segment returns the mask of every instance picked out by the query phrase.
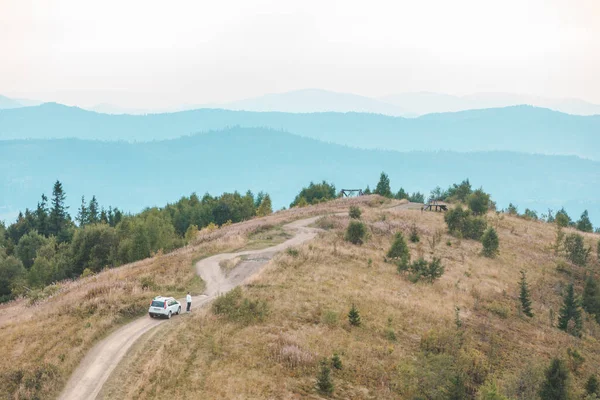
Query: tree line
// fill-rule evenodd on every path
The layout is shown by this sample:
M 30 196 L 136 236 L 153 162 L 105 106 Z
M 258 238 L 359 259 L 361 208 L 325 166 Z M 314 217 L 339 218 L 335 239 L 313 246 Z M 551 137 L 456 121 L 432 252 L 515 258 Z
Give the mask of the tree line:
M 303 207 L 308 205 L 312 205 L 342 197 L 341 191 L 337 193 L 335 184 L 324 181 L 320 183 L 311 182 L 307 187 L 303 187 L 289 207 Z M 399 200 L 406 199 L 412 202 L 418 202 L 423 203 L 425 198 L 424 194 L 418 191 L 411 194 L 401 187 L 396 193 L 393 193 L 390 184 L 390 179 L 386 173 L 382 172 L 374 190 L 371 190 L 369 184 L 363 191 L 364 195 L 376 194 L 384 197 L 397 199 Z
M 262 192 L 255 196 L 250 190 L 243 195 L 237 192 L 213 196 L 206 194 L 201 198 L 194 194 L 162 207 L 148 208 L 137 214 L 126 214 L 115 207 L 102 207 L 94 195 L 88 203 L 83 196 L 75 218 L 71 218 L 66 201 L 66 195 L 61 181 L 54 183 L 51 199 L 43 195 L 35 210 L 27 209 L 19 215 L 15 222 L 7 226 L 0 222 L 0 301 L 5 301 L 60 280 L 72 278 L 146 258 L 161 250 L 167 252 L 184 245 L 193 238 L 198 230 L 211 224 L 219 225 L 243 221 L 258 215 L 267 215 L 272 212 L 270 195 Z

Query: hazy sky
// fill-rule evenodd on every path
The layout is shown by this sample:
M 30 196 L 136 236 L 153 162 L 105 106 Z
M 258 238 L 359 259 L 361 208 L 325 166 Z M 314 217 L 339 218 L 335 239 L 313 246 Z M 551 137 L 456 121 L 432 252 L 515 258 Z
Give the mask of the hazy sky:
M 0 94 L 83 105 L 108 102 L 129 107 L 153 107 L 224 102 L 269 93 L 308 88 L 317 88 L 375 96 L 410 91 L 429 91 L 463 94 L 478 92 L 510 92 L 556 97 L 576 97 L 600 104 L 600 0 L 431 0 L 355 1 L 211 0 L 0 0 Z

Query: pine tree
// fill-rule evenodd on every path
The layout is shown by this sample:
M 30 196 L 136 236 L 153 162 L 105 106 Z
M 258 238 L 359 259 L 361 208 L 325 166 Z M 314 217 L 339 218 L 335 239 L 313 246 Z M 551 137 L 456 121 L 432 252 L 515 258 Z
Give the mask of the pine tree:
M 466 386 L 464 380 L 460 374 L 456 374 L 454 377 L 450 378 L 449 386 L 447 387 L 445 399 L 450 400 L 463 400 L 467 398 Z
M 113 210 L 114 217 L 113 218 L 113 222 L 109 224 L 114 227 L 121 222 L 123 215 L 121 211 L 117 208 L 115 207 Z
M 410 234 L 409 238 L 412 243 L 417 243 L 420 241 L 419 232 L 417 227 L 415 223 L 413 223 L 410 228 Z
M 85 199 L 84 195 L 83 197 L 82 195 L 80 208 L 78 209 L 78 213 L 76 219 L 79 225 L 79 227 L 81 227 L 85 226 L 88 222 L 88 209 L 86 205 Z
M 99 207 L 97 199 L 96 200 L 95 194 L 90 201 L 89 203 L 88 210 L 88 221 L 90 224 L 94 224 L 100 222 Z
M 354 244 L 359 245 L 363 244 L 365 240 L 367 233 L 367 229 L 365 225 L 361 222 L 355 220 L 351 220 L 350 224 L 348 225 L 344 239 Z
M 107 213 L 108 225 L 110 226 L 114 226 L 114 215 L 113 210 L 111 206 L 109 206 Z
M 507 209 L 508 214 L 513 215 L 518 215 L 518 210 L 517 206 L 516 206 L 511 203 L 509 203 L 509 205 Z
M 567 400 L 569 396 L 569 373 L 565 364 L 561 359 L 556 358 L 552 360 L 550 367 L 545 371 L 545 381 L 542 386 L 540 393 L 541 398 L 545 400 Z
M 558 323 L 558 328 L 573 335 L 574 336 L 581 337 L 582 325 L 582 316 L 578 301 L 575 296 L 572 282 L 567 288 L 567 291 L 565 296 L 563 305 L 560 311 Z
M 400 200 L 404 199 L 408 199 L 409 195 L 403 188 L 400 188 L 396 195 L 395 196 L 396 199 Z
M 256 212 L 258 216 L 266 216 L 272 214 L 272 205 L 270 197 L 268 194 L 265 194 Z
M 54 185 L 51 203 L 51 208 L 49 218 L 49 233 L 56 236 L 60 236 L 66 224 L 68 214 L 67 213 L 67 206 L 65 205 L 66 197 L 61 182 L 57 180 Z
M 576 233 L 572 233 L 567 235 L 564 241 L 564 248 L 567 258 L 576 265 L 583 266 L 587 263 L 589 256 L 591 252 L 591 248 L 586 248 L 584 239 L 582 235 Z
M 108 224 L 108 216 L 106 211 L 103 206 L 101 209 L 99 220 L 100 223 L 103 223 Z
M 334 353 L 331 360 L 332 363 L 332 367 L 338 370 L 341 370 L 342 368 L 342 362 L 338 354 L 336 353 Z
M 317 377 L 317 388 L 319 392 L 325 395 L 329 395 L 333 393 L 334 387 L 330 375 L 331 371 L 328 365 L 327 360 L 322 360 L 320 363 L 320 369 L 319 373 Z
M 600 322 L 600 290 L 596 281 L 593 276 L 589 276 L 586 280 L 584 288 L 583 296 L 582 301 L 582 306 L 585 311 L 596 316 L 596 320 Z
M 404 268 L 408 267 L 408 263 L 410 259 L 410 254 L 409 249 L 402 233 L 398 232 L 395 236 L 394 241 L 386 256 L 391 259 L 398 261 L 399 267 Z
M 353 303 L 351 309 L 348 314 L 349 323 L 354 326 L 360 326 L 361 324 L 361 320 L 360 315 L 358 310 L 355 306 Z
M 493 227 L 489 227 L 484 233 L 481 239 L 482 245 L 483 243 L 483 248 L 482 252 L 484 256 L 491 258 L 495 257 L 498 252 L 499 244 L 499 239 L 497 233 Z
M 524 271 L 521 271 L 520 290 L 520 294 L 519 298 L 521 302 L 522 309 L 524 314 L 529 317 L 533 317 L 533 313 L 531 307 L 531 303 L 530 294 L 528 286 L 526 279 L 526 275 Z
M 371 195 L 372 193 L 368 184 L 366 188 L 363 192 L 364 195 Z
M 48 236 L 48 232 L 49 228 L 48 226 L 49 220 L 47 203 L 48 199 L 43 193 L 41 197 L 41 202 L 38 203 L 36 211 L 37 227 L 36 225 L 37 230 L 41 235 Z
M 589 395 L 595 395 L 600 397 L 600 384 L 596 376 L 592 374 L 586 382 L 585 386 L 586 394 Z
M 351 206 L 349 209 L 349 217 L 353 219 L 360 219 L 362 213 L 361 209 L 357 206 Z
M 479 388 L 477 400 L 508 400 L 508 398 L 501 394 L 495 382 L 489 381 L 483 385 Z
M 566 227 L 570 225 L 572 221 L 570 217 L 566 211 L 563 206 L 563 208 L 556 212 L 554 219 L 557 225 L 561 226 L 562 227 Z
M 387 197 L 391 198 L 393 196 L 391 191 L 389 178 L 385 172 L 381 172 L 380 179 L 373 194 L 377 194 L 384 197 Z
M 584 232 L 593 232 L 593 227 L 588 215 L 588 211 L 586 209 L 582 214 L 576 225 L 577 229 Z

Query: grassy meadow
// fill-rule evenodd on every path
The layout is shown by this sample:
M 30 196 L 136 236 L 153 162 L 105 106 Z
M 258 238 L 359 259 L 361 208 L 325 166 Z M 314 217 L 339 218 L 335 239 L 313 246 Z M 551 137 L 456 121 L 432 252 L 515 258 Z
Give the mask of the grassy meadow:
M 570 370 L 570 390 L 575 398 L 582 398 L 585 380 L 600 367 L 600 326 L 584 313 L 584 334 L 581 340 L 556 328 L 564 287 L 571 281 L 576 283 L 576 292 L 581 296 L 583 274 L 599 267 L 595 254 L 586 268 L 573 266 L 552 250 L 556 235 L 555 225 L 489 212 L 487 222 L 499 232 L 500 252 L 496 258 L 483 258 L 481 242 L 448 236 L 442 214 L 394 208 L 395 202 L 379 207 L 362 207 L 362 219 L 368 227 L 368 240 L 360 247 L 344 241 L 344 231 L 349 222 L 348 216 L 328 215 L 315 223 L 325 230 L 314 240 L 278 255 L 241 292 L 246 302 L 266 303 L 268 312 L 254 319 L 235 319 L 206 309 L 170 324 L 164 324 L 146 336 L 128 355 L 121 374 L 114 374 L 104 391 L 105 398 L 142 399 L 166 398 L 287 399 L 327 397 L 315 389 L 321 361 L 338 354 L 343 368 L 330 371 L 334 388 L 331 399 L 448 399 L 457 378 L 461 379 L 465 398 L 536 399 L 551 357 L 564 358 Z M 412 283 L 384 258 L 398 230 L 408 239 L 411 226 L 417 226 L 420 242 L 408 242 L 412 259 L 440 257 L 446 273 L 434 283 Z M 520 270 L 526 271 L 533 302 L 534 318 L 524 317 L 518 304 Z M 361 326 L 350 326 L 347 315 L 353 303 L 360 312 Z M 595 247 L 599 235 L 584 234 L 587 245 Z

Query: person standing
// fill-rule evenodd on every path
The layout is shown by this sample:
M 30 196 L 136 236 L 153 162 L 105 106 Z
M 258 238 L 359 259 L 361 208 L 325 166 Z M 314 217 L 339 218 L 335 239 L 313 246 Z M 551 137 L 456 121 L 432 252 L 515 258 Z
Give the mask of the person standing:
M 186 298 L 187 303 L 187 307 L 186 311 L 189 313 L 191 308 L 192 296 L 191 298 L 190 292 L 188 292 Z

